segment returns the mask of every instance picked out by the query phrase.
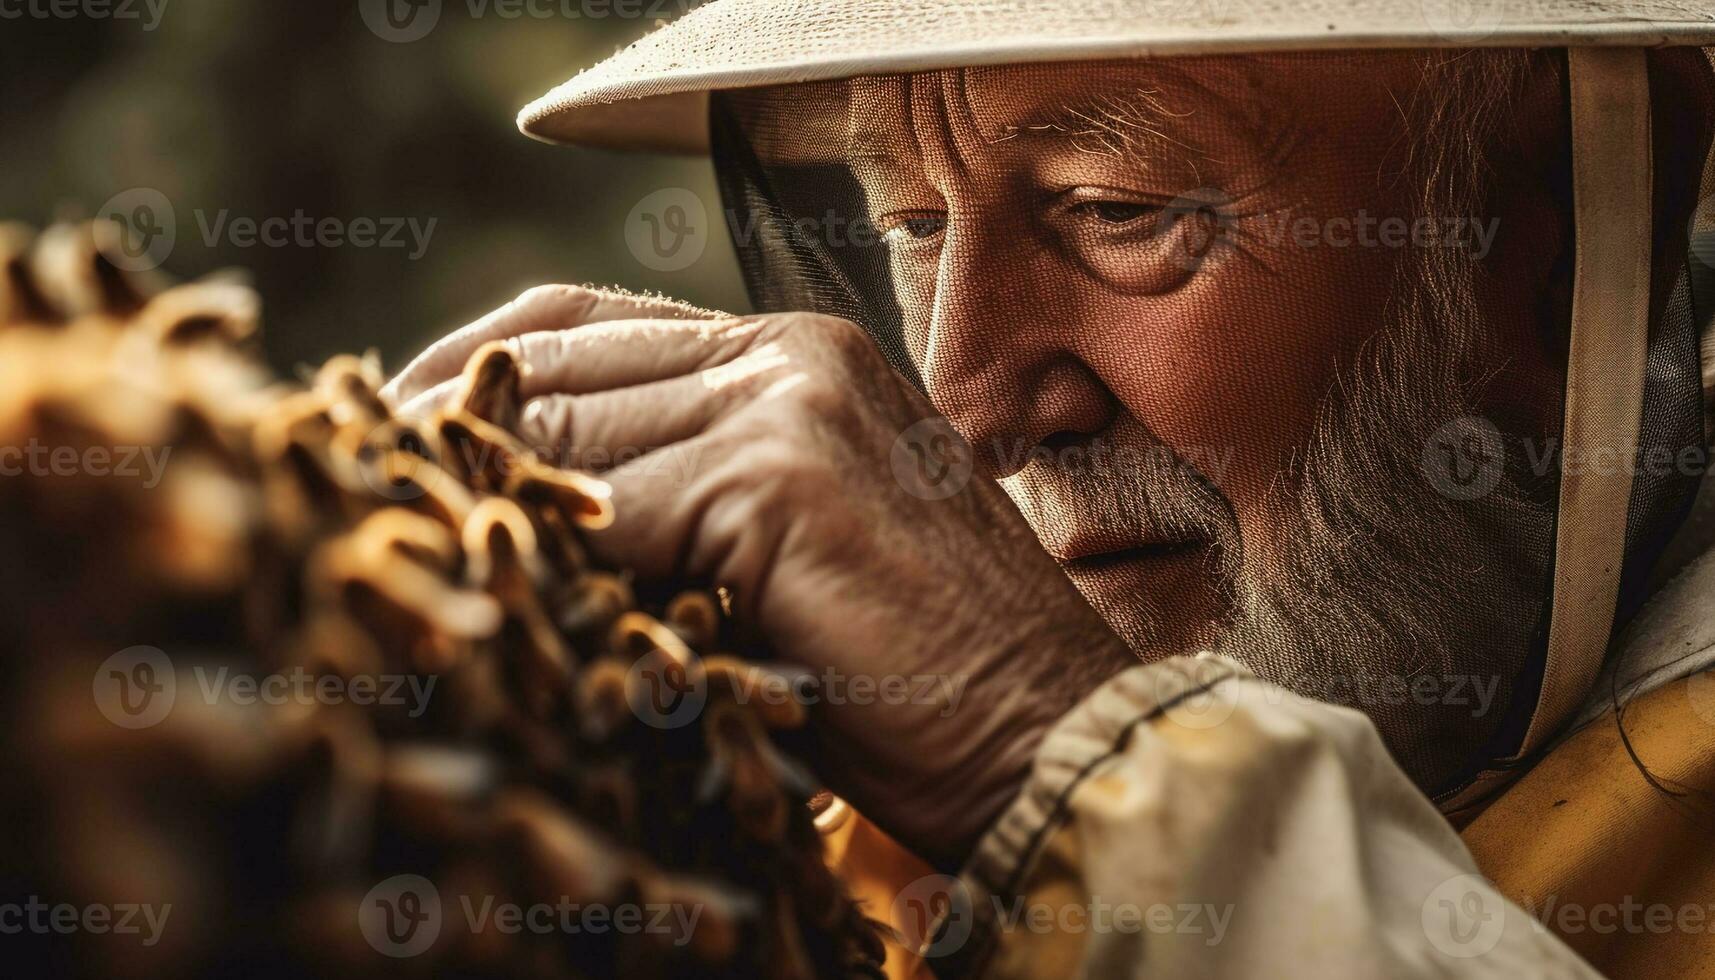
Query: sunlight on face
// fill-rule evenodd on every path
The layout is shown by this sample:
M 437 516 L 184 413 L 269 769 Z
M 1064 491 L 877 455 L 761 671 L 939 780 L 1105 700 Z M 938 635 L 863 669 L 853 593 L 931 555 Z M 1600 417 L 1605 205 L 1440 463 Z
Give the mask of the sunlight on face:
M 1403 55 L 1381 60 L 1224 59 L 982 69 L 853 82 L 847 94 L 847 150 L 876 226 L 885 238 L 910 350 L 934 402 L 972 440 L 1073 579 L 1136 639 L 1175 648 L 1208 641 L 1230 594 L 1216 559 L 1262 571 L 1281 542 L 1268 494 L 1306 443 L 1317 410 L 1339 367 L 1375 332 L 1402 255 L 1398 248 L 1306 248 L 1290 235 L 1293 220 L 1409 214 L 1412 190 L 1400 182 L 1398 94 L 1410 89 L 1419 69 Z M 1159 443 L 1171 447 L 1230 507 L 1224 536 L 1193 521 L 1151 521 L 1124 481 L 1129 464 Z M 1031 449 L 1093 441 L 1104 451 L 1080 470 Z M 1171 618 L 1144 601 L 1146 595 L 1173 596 Z
M 816 223 L 835 218 L 833 169 L 844 168 L 866 224 L 884 251 L 866 283 L 851 240 L 824 243 L 858 285 L 897 307 L 905 351 L 931 399 L 968 440 L 1090 603 L 1146 658 L 1220 647 L 1274 678 L 1366 666 L 1407 677 L 1426 664 L 1498 663 L 1521 658 L 1546 567 L 1548 510 L 1510 484 L 1478 506 L 1454 506 L 1416 471 L 1427 437 L 1450 419 L 1476 414 L 1531 433 L 1553 426 L 1558 374 L 1544 261 L 1565 245 L 1552 195 L 1519 185 L 1491 205 L 1473 173 L 1463 195 L 1428 193 L 1459 182 L 1448 160 L 1466 134 L 1439 132 L 1439 148 L 1414 129 L 1413 108 L 1443 97 L 1418 51 L 973 68 L 779 89 L 735 99 L 747 136 L 776 186 Z M 1401 739 L 1418 738 L 1427 727 L 1409 718 L 1382 725 Z M 1560 88 L 1551 76 L 1534 88 L 1553 119 Z M 1539 248 L 1533 265 L 1507 250 L 1508 234 Z M 1491 389 L 1519 395 L 1506 409 L 1487 399 Z

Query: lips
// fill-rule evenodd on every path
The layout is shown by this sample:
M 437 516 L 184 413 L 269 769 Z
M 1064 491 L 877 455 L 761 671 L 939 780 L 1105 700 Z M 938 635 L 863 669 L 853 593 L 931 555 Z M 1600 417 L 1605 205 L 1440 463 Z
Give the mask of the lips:
M 1206 541 L 1194 539 L 1171 540 L 1144 536 L 1118 539 L 1110 534 L 1075 531 L 1062 535 L 1043 535 L 1042 543 L 1050 555 L 1063 564 L 1104 564 L 1133 558 L 1174 554 L 1206 545 Z

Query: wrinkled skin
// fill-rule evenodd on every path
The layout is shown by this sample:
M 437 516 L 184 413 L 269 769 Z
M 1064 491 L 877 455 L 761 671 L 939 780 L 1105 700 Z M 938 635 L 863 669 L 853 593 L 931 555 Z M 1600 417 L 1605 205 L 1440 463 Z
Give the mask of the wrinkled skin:
M 590 539 L 602 558 L 650 576 L 681 574 L 722 583 L 733 591 L 737 616 L 761 630 L 782 658 L 843 678 L 912 678 L 895 696 L 829 693 L 817 713 L 827 751 L 821 765 L 835 788 L 927 857 L 956 865 L 985 826 L 1014 795 L 1045 729 L 1101 681 L 1137 661 L 1065 578 L 996 483 L 978 475 L 952 495 L 932 500 L 908 492 L 888 463 L 902 432 L 936 413 L 921 396 L 892 372 L 863 331 L 846 321 L 806 314 L 700 320 L 685 311 L 568 287 L 542 287 L 440 345 L 388 388 L 404 416 L 425 412 L 449 393 L 458 363 L 485 340 L 519 336 L 525 363 L 526 429 L 541 447 L 578 446 L 584 466 L 599 453 L 661 447 L 603 472 L 613 491 L 614 525 Z
M 1290 239 L 1231 249 L 1186 267 L 1165 254 L 1206 232 L 1195 218 L 1159 226 L 1162 202 L 1194 188 L 1223 187 L 1245 215 L 1408 214 L 1390 138 L 1420 69 L 1406 54 L 1383 54 L 1339 64 L 1218 58 L 1172 70 L 1104 65 L 1058 69 L 1049 88 L 1026 68 L 934 73 L 868 93 L 859 130 L 872 137 L 855 171 L 892 246 L 892 275 L 928 400 L 893 373 L 865 333 L 846 321 L 795 312 L 726 319 L 671 305 L 560 286 L 539 288 L 429 350 L 386 393 L 407 414 L 425 412 L 446 395 L 464 356 L 485 340 L 515 337 L 529 365 L 527 421 L 541 446 L 573 445 L 613 484 L 616 526 L 594 537 L 605 558 L 654 574 L 704 575 L 733 589 L 741 616 L 765 633 L 783 660 L 848 676 L 940 675 L 965 686 L 957 704 L 822 703 L 814 713 L 828 749 L 821 769 L 831 785 L 917 852 L 952 867 L 1016 793 L 1046 729 L 1102 682 L 1142 658 L 1194 652 L 1219 637 L 1237 568 L 1265 576 L 1294 517 L 1281 498 L 1327 394 L 1374 331 L 1411 249 L 1303 248 Z M 1555 200 L 1532 181 L 1528 165 L 1503 197 L 1501 232 L 1485 261 L 1508 288 L 1486 297 L 1498 332 L 1482 339 L 1496 378 L 1481 412 L 1509 428 L 1538 433 L 1550 424 L 1558 375 L 1541 297 L 1564 239 Z M 998 138 L 1100 94 L 1162 84 L 1166 73 L 1187 94 L 1176 142 L 1199 148 L 1192 166 L 1168 153 L 1154 167 L 1050 138 Z M 1233 529 L 1224 566 L 1207 537 L 1174 537 L 1110 501 L 1131 492 L 1123 464 L 1095 474 L 1062 464 L 1069 450 L 1095 446 L 1119 460 L 1163 446 L 1203 464 Z M 963 490 L 940 499 L 910 490 L 912 464 L 945 465 L 948 442 L 901 445 L 902 433 L 940 412 L 974 447 L 975 473 Z M 646 454 L 613 467 L 589 459 L 592 449 Z M 1274 106 L 1289 132 L 1245 110 L 1245 105 Z M 1559 87 L 1543 85 L 1536 108 L 1553 107 Z

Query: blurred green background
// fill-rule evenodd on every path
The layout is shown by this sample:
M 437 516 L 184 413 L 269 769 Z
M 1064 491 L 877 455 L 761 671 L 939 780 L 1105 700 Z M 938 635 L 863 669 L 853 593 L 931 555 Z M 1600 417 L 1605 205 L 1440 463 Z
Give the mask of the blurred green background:
M 159 190 L 173 206 L 178 238 L 163 268 L 182 279 L 233 266 L 249 270 L 265 302 L 265 350 L 282 371 L 345 351 L 379 348 L 390 371 L 430 340 L 542 282 L 576 282 L 655 290 L 712 308 L 740 311 L 747 306 L 724 229 L 715 226 L 701 258 L 681 271 L 659 271 L 641 263 L 626 243 L 627 218 L 643 198 L 666 187 L 690 188 L 719 219 L 711 170 L 704 159 L 627 155 L 541 145 L 517 133 L 513 118 L 523 104 L 683 10 L 690 0 L 444 0 L 435 27 L 419 40 L 395 43 L 368 27 L 357 0 L 164 0 L 115 0 L 0 0 L 0 216 L 39 225 L 64 217 L 90 217 L 115 195 L 138 187 Z M 205 236 L 224 210 L 229 218 L 410 218 L 437 221 L 421 258 L 405 233 L 406 248 L 242 245 L 230 235 Z

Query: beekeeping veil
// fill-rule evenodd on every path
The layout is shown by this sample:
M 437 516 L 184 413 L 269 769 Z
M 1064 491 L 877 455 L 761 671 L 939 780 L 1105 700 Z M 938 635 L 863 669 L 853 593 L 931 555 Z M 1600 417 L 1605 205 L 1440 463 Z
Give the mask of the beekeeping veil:
M 1656 561 L 1699 487 L 1707 443 L 1699 345 L 1711 306 L 1696 288 L 1692 226 L 1704 185 L 1715 91 L 1703 45 L 1715 44 L 1715 14 L 1693 0 L 1041 0 L 830 0 L 715 0 L 583 73 L 523 110 L 520 126 L 544 141 L 714 154 L 726 220 L 758 308 L 827 312 L 855 320 L 965 433 L 1003 404 L 1051 419 L 1024 440 L 1052 447 L 1109 433 L 1133 451 L 1069 478 L 1059 462 L 990 460 L 1044 541 L 1081 554 L 1132 521 L 1212 545 L 1204 562 L 1223 581 L 1226 631 L 1207 641 L 1282 684 L 1369 710 L 1406 768 L 1452 812 L 1469 811 L 1547 744 L 1592 690 L 1614 634 L 1644 599 Z M 1186 601 L 1158 587 L 1135 597 L 1109 579 L 1079 587 L 1135 640 Z M 1492 711 L 1447 710 L 1459 674 L 1499 681 Z M 1078 387 L 1097 392 L 1092 410 L 1054 407 Z M 1314 404 L 1304 405 L 1277 371 L 1309 379 Z M 1382 673 L 1402 683 L 1381 692 L 1353 680 Z

